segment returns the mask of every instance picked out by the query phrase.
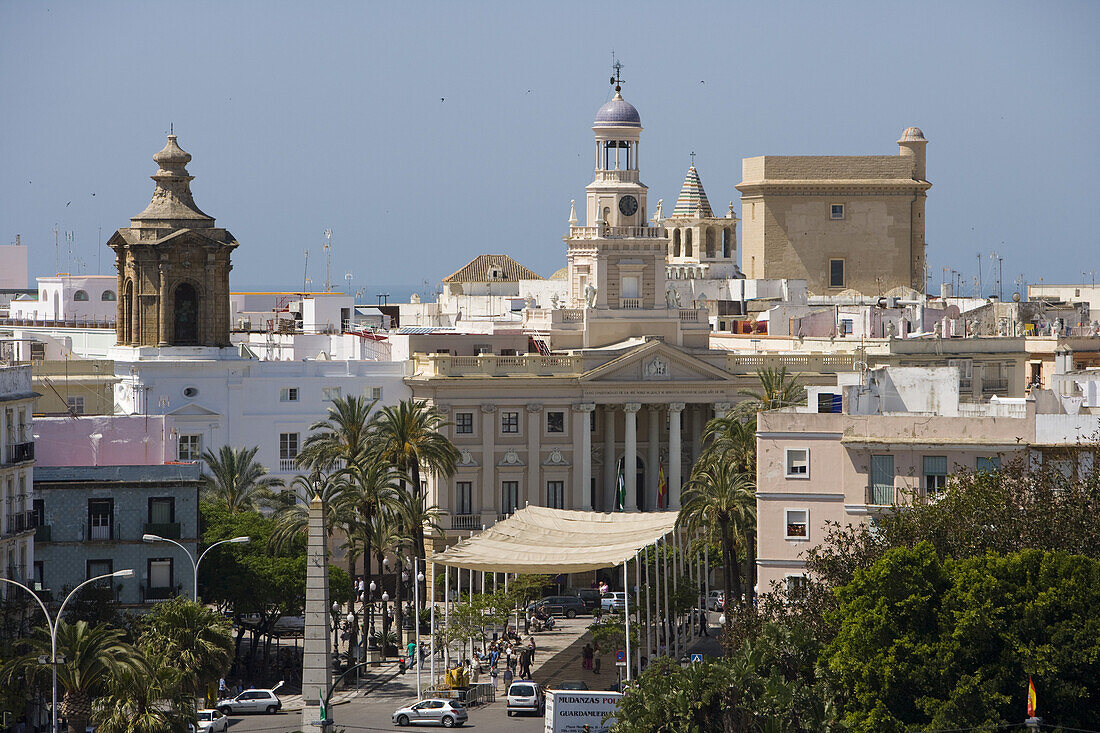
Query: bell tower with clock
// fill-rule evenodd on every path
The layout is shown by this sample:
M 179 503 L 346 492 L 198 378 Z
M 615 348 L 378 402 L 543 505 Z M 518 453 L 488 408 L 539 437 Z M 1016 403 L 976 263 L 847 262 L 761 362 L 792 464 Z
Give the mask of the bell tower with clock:
M 649 226 L 647 210 L 647 187 L 639 181 L 639 146 L 642 127 L 638 110 L 622 97 L 621 65 L 616 61 L 610 82 L 614 89 L 614 97 L 599 109 L 593 123 L 595 163 L 594 179 L 586 188 L 586 223 L 579 227 L 575 213 L 571 214 L 569 235 L 564 238 L 567 243 L 573 307 L 600 310 L 665 309 L 667 239 L 663 227 Z

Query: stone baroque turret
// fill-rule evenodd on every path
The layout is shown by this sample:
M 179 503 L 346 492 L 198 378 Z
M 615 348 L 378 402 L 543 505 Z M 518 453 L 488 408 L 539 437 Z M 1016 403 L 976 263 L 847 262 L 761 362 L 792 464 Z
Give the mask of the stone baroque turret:
M 124 346 L 146 347 L 190 346 L 229 347 L 229 279 L 231 251 L 239 244 L 227 230 L 215 226 L 215 220 L 196 207 L 190 188 L 192 177 L 185 168 L 193 157 L 180 148 L 173 133 L 163 149 L 152 157 L 159 167 L 152 179 L 156 184 L 150 204 L 131 220 L 131 227 L 118 229 L 106 244 L 115 251 L 118 276 L 117 344 Z

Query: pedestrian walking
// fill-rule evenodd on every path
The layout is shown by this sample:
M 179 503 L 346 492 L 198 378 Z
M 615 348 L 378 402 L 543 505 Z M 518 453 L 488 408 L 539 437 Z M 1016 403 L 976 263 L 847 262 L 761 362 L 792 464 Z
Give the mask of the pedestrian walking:
M 591 643 L 586 643 L 582 649 L 581 653 L 582 659 L 582 669 L 592 671 L 593 661 L 593 649 Z
M 504 691 L 507 692 L 514 678 L 514 674 L 511 668 L 506 667 L 503 673 L 503 679 Z
M 490 675 L 494 691 L 497 689 L 497 681 L 499 672 L 497 667 L 495 664 L 490 667 Z
M 600 648 L 597 642 L 593 647 L 593 670 L 594 674 L 600 674 L 601 663 L 600 652 Z
M 529 679 L 531 675 L 530 670 L 530 653 L 528 650 L 524 650 L 520 653 L 519 660 L 519 675 L 521 679 Z
M 221 700 L 229 696 L 229 689 L 224 676 L 219 678 L 218 689 L 218 695 Z
M 535 640 L 533 636 L 530 636 L 528 643 L 528 647 L 530 662 L 534 663 L 535 658 L 536 644 Z

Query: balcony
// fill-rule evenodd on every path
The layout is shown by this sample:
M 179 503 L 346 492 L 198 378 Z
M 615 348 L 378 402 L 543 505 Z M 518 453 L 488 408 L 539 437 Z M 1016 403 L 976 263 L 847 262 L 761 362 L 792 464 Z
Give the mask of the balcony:
M 23 442 L 21 443 L 14 443 L 8 444 L 6 454 L 6 463 L 11 464 L 19 463 L 34 460 L 34 442 Z
M 144 584 L 141 586 L 142 602 L 147 602 L 167 600 L 176 596 L 180 590 L 180 586 L 172 587 L 157 587 Z
M 636 297 L 624 297 L 620 299 L 620 309 L 641 309 L 641 299 Z
M 118 539 L 115 526 L 113 521 L 99 519 L 94 516 L 87 526 L 87 534 L 86 536 L 88 541 L 110 541 Z
M 869 493 L 868 503 L 872 505 L 887 506 L 895 504 L 895 488 L 891 485 L 876 485 L 870 486 Z
M 143 525 L 143 533 L 148 534 L 153 534 L 168 539 L 179 540 L 181 536 L 181 525 L 179 522 L 159 523 L 154 523 L 150 522 Z
M 15 512 L 7 514 L 4 530 L 4 535 L 13 535 L 35 529 L 37 523 L 34 511 L 24 511 L 22 512 Z
M 284 473 L 297 471 L 297 465 L 296 458 L 279 458 L 279 470 Z
M 455 530 L 479 530 L 481 527 L 481 516 L 477 514 L 449 514 L 450 524 L 450 529 Z

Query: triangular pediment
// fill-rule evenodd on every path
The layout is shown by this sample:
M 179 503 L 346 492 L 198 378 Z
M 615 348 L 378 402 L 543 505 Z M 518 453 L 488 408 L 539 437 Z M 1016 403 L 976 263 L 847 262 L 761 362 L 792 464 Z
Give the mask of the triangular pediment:
M 698 382 L 726 382 L 732 380 L 732 375 L 694 355 L 660 341 L 653 341 L 637 347 L 599 366 L 589 370 L 580 378 L 582 382 Z
M 176 417 L 197 416 L 218 416 L 221 414 L 211 410 L 195 403 L 189 403 L 167 413 L 168 414 Z

